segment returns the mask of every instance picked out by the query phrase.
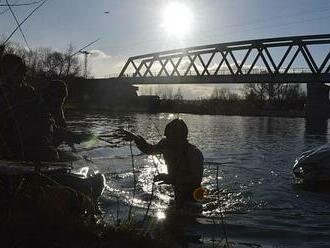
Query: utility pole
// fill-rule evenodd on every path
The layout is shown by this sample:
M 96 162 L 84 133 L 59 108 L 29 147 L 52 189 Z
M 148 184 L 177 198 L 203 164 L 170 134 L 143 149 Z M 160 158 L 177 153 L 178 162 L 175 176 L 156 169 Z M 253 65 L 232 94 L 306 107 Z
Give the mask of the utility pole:
M 80 50 L 82 51 L 78 51 L 82 54 L 84 54 L 84 78 L 88 79 L 87 78 L 88 70 L 87 65 L 88 67 L 88 63 L 87 59 L 89 58 L 87 58 L 90 53 L 91 55 L 91 53 L 85 50 Z

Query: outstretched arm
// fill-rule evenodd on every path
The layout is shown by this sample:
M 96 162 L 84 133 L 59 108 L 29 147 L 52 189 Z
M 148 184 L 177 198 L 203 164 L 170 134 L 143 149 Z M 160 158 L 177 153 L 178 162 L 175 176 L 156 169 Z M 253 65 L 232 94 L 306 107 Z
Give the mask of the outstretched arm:
M 125 135 L 125 139 L 129 141 L 134 141 L 139 149 L 140 150 L 144 153 L 150 155 L 158 154 L 162 153 L 163 141 L 162 139 L 159 143 L 158 143 L 154 145 L 147 142 L 142 136 L 134 134 L 125 130 L 120 131 Z

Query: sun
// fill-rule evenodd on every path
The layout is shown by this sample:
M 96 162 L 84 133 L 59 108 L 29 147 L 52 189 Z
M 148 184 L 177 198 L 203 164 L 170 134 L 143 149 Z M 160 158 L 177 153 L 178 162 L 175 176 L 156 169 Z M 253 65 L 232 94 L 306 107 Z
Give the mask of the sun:
M 191 32 L 193 24 L 193 15 L 190 9 L 184 4 L 177 2 L 173 2 L 168 4 L 165 8 L 163 12 L 162 22 L 162 26 L 169 35 L 171 35 L 175 36 L 179 38 L 182 38 L 190 32 Z

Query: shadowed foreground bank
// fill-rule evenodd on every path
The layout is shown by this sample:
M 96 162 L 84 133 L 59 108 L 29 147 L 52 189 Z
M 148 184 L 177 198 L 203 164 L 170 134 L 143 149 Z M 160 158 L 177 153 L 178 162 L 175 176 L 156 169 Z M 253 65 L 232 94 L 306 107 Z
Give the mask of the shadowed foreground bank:
M 61 248 L 70 247 L 90 247 L 88 248 L 105 247 L 113 248 L 122 247 L 170 247 L 163 243 L 155 240 L 148 236 L 137 233 L 134 229 L 129 229 L 112 227 L 100 224 L 94 224 L 96 225 L 84 226 L 75 226 L 73 229 L 66 226 L 56 227 L 51 227 L 48 225 L 23 225 L 19 228 L 8 227 L 6 228 L 1 228 L 2 238 L 1 247 L 16 247 L 25 248 L 32 247 L 56 247 Z
M 13 187 L 7 187 L 8 183 L 5 178 L 1 178 L 0 197 L 1 206 L 0 207 L 0 233 L 1 241 L 0 246 L 5 248 L 18 247 L 56 247 L 60 248 L 69 247 L 154 247 L 167 247 L 165 244 L 152 238 L 147 234 L 136 230 L 133 223 L 124 223 L 114 226 L 109 225 L 102 220 L 102 215 L 99 210 L 98 203 L 85 194 L 69 187 L 63 186 L 44 176 L 37 175 L 16 179 L 18 178 L 10 178 L 14 181 L 18 181 L 18 184 L 12 183 L 8 184 Z

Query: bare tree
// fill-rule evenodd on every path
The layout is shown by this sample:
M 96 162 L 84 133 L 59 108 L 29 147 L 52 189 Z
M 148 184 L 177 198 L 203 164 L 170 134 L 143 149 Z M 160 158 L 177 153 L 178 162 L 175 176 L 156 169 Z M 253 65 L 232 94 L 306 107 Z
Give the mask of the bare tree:
M 272 104 L 280 106 L 287 102 L 291 102 L 304 97 L 304 93 L 301 90 L 299 84 L 283 84 L 279 83 L 273 84 L 267 83 L 269 84 L 263 84 L 259 83 L 257 84 L 246 84 L 244 87 L 245 98 L 249 101 L 253 102 L 266 103 Z
M 173 98 L 173 87 L 167 85 L 163 86 L 165 85 L 159 85 L 157 90 L 156 95 L 157 95 L 162 99 L 172 100 Z
M 266 85 L 264 84 L 249 83 L 244 85 L 244 91 L 246 100 L 247 99 L 253 99 L 261 101 L 265 101 L 267 98 L 267 94 Z
M 240 99 L 240 96 L 236 93 L 231 92 L 230 89 L 226 88 L 219 88 L 215 87 L 213 90 L 212 95 L 211 93 L 210 99 L 225 101 L 229 101 L 238 100 Z
M 28 50 L 23 47 L 17 43 L 11 42 L 6 44 L 6 53 L 13 53 L 21 57 L 25 62 L 29 70 L 30 75 L 34 76 L 37 74 L 42 74 L 47 77 L 52 77 L 63 78 L 71 76 L 78 76 L 81 70 L 81 66 L 80 65 L 77 57 L 73 56 L 73 47 L 71 43 L 65 52 L 52 51 L 50 48 L 37 48 L 33 50 Z
M 174 100 L 181 101 L 183 100 L 183 97 L 180 86 L 177 90 L 176 94 L 174 96 Z
M 78 76 L 81 71 L 81 68 L 79 64 L 78 58 L 74 56 L 72 56 L 74 52 L 74 49 L 71 43 L 70 42 L 69 46 L 63 55 L 64 55 L 64 60 L 65 74 L 66 78 L 68 76 Z

